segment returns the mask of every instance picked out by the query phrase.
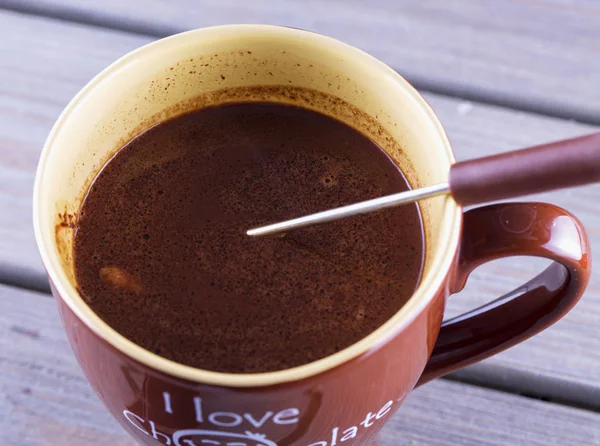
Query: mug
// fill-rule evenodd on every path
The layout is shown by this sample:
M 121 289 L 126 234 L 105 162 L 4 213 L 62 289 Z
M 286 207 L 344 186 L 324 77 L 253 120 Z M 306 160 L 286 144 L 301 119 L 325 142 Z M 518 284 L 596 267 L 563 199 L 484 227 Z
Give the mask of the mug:
M 34 221 L 36 238 L 70 343 L 87 378 L 109 411 L 139 443 L 148 445 L 299 446 L 373 445 L 381 428 L 415 386 L 495 354 L 543 330 L 566 314 L 582 295 L 590 277 L 590 246 L 581 223 L 565 210 L 543 203 L 501 203 L 464 212 L 450 197 L 442 196 L 421 202 L 426 250 L 422 279 L 413 296 L 393 317 L 361 341 L 328 357 L 291 369 L 255 374 L 228 374 L 196 369 L 164 359 L 124 338 L 93 313 L 78 293 L 74 275 L 72 245 L 78 210 L 89 185 L 104 163 L 131 138 L 158 122 L 203 106 L 242 101 L 276 101 L 312 109 L 339 119 L 374 140 L 403 171 L 412 187 L 446 182 L 454 157 L 443 128 L 427 103 L 401 76 L 381 62 L 359 50 L 325 36 L 291 28 L 256 25 L 233 25 L 195 30 L 157 41 L 124 56 L 92 80 L 69 104 L 56 123 L 44 147 L 37 172 L 34 193 Z M 446 298 L 462 288 L 470 272 L 486 261 L 514 255 L 533 255 L 555 260 L 547 270 L 522 287 L 478 309 L 442 323 Z

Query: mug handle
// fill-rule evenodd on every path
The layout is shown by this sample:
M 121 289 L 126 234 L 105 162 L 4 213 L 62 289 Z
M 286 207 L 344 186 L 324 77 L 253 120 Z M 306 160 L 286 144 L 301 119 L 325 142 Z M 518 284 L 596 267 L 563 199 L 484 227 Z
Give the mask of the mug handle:
M 423 384 L 433 379 L 491 356 L 527 339 L 545 329 L 563 317 L 577 302 L 588 284 L 591 272 L 590 244 L 584 229 L 578 219 L 563 209 L 547 203 L 501 203 L 468 210 L 464 215 L 463 232 L 455 276 L 450 279 L 450 292 L 454 293 L 462 290 L 470 273 L 477 267 L 489 261 L 506 257 L 527 255 L 547 258 L 554 261 L 547 269 L 530 281 L 509 293 L 483 306 L 451 319 L 443 323 L 431 356 L 417 385 Z

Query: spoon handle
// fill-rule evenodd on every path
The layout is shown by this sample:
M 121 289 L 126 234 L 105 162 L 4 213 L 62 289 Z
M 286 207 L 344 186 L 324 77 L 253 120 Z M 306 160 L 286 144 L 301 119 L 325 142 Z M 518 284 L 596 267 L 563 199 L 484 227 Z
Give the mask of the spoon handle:
M 584 136 L 537 146 L 520 150 L 457 163 L 450 168 L 449 183 L 452 196 L 460 205 L 471 205 L 557 189 L 587 184 L 600 181 L 600 132 Z

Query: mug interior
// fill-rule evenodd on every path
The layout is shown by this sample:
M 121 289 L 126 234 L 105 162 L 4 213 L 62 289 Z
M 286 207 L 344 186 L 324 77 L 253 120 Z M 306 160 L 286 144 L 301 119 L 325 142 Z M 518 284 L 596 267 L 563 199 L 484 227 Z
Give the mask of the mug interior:
M 450 197 L 438 197 L 420 203 L 425 233 L 425 262 L 421 283 L 411 299 L 387 323 L 359 342 L 329 357 L 292 369 L 252 375 L 226 374 L 195 369 L 162 358 L 130 342 L 112 329 L 90 310 L 76 290 L 72 250 L 72 243 L 78 210 L 90 184 L 100 169 L 120 147 L 142 131 L 164 120 L 204 106 L 243 101 L 271 101 L 298 105 L 334 117 L 361 132 L 379 145 L 402 170 L 413 188 L 447 181 L 453 155 L 445 134 L 435 115 L 419 94 L 393 70 L 365 53 L 333 39 L 306 31 L 262 25 L 232 25 L 191 31 L 152 43 L 125 56 L 98 75 L 74 98 L 56 123 L 45 145 L 38 168 L 34 193 L 34 223 L 37 241 L 47 270 L 60 295 L 74 312 L 101 337 L 130 356 L 157 369 L 195 381 L 236 386 L 265 385 L 302 378 L 335 366 L 366 351 L 395 333 L 426 305 L 443 282 L 456 252 L 460 230 L 460 209 Z

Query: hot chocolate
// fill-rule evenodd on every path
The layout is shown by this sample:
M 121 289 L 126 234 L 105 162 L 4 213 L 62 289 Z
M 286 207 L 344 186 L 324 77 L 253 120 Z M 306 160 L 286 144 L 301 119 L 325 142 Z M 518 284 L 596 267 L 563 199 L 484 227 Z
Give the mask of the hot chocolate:
M 282 236 L 251 238 L 245 230 L 257 226 L 408 189 L 401 171 L 377 145 L 352 128 L 332 118 L 301 108 L 273 103 L 238 103 L 205 108 L 161 123 L 139 135 L 119 150 L 96 177 L 80 210 L 74 244 L 76 277 L 80 293 L 100 317 L 125 337 L 160 356 L 194 367 L 229 373 L 250 373 L 280 370 L 312 362 L 346 348 L 378 328 L 404 305 L 418 285 L 423 261 L 423 232 L 418 206 L 408 205 L 287 233 Z

